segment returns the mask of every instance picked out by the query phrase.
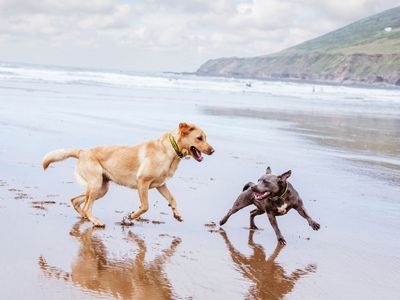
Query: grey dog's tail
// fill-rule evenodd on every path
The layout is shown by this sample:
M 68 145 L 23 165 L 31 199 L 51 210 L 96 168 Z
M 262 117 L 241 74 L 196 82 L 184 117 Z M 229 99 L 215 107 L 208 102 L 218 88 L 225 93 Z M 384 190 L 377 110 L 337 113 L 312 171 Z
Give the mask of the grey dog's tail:
M 55 150 L 46 154 L 44 158 L 43 157 L 42 165 L 45 170 L 46 170 L 49 165 L 54 162 L 60 161 L 66 159 L 70 157 L 77 158 L 79 158 L 80 150 L 78 149 L 58 149 L 60 150 Z
M 250 182 L 248 183 L 244 186 L 242 191 L 244 191 L 250 188 L 255 185 L 253 182 Z

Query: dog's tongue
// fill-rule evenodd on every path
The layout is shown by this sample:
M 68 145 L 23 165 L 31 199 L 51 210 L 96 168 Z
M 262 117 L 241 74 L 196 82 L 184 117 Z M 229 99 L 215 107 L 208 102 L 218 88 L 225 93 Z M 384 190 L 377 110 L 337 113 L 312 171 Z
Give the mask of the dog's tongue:
M 270 194 L 270 192 L 254 192 L 254 195 L 259 198 L 262 197 L 264 198 Z
M 194 146 L 192 149 L 194 154 L 197 161 L 202 161 L 203 159 L 201 152 L 196 148 Z

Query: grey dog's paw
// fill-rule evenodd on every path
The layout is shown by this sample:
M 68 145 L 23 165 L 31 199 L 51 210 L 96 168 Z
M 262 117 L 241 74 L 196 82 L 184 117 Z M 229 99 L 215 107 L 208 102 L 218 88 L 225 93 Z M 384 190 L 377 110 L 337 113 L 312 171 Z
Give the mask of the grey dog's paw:
M 278 240 L 279 244 L 284 245 L 286 245 L 286 242 L 284 238 L 279 238 Z
M 316 223 L 318 222 L 314 222 L 310 225 L 314 231 L 315 229 L 316 231 L 320 229 L 320 224 Z

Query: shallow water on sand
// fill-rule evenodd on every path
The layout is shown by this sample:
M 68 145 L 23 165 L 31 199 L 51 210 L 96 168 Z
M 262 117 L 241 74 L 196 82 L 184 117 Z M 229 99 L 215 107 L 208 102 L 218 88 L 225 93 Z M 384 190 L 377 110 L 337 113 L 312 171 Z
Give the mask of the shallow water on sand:
M 255 82 L 250 90 L 240 81 L 186 78 L 168 79 L 159 84 L 153 77 L 154 88 L 125 80 L 123 85 L 76 81 L 50 81 L 51 76 L 45 80 L 18 77 L 2 78 L 0 86 L 0 227 L 1 246 L 0 265 L 1 299 L 83 299 L 90 298 L 155 299 L 244 299 L 339 299 L 394 299 L 399 295 L 400 241 L 400 203 L 399 199 L 400 163 L 400 95 L 398 91 L 370 90 L 335 87 L 317 87 L 313 94 L 311 85 Z M 109 193 L 94 205 L 94 215 L 106 223 L 106 229 L 97 229 L 79 220 L 68 199 L 81 193 L 81 187 L 74 181 L 74 159 L 56 164 L 44 173 L 40 166 L 42 156 L 50 150 L 70 147 L 83 148 L 106 144 L 132 144 L 156 137 L 178 125 L 179 121 L 194 122 L 204 129 L 217 153 L 201 162 L 183 161 L 169 184 L 185 222 L 175 222 L 166 203 L 156 191 L 150 191 L 150 209 L 143 220 L 128 228 L 118 224 L 126 214 L 136 209 L 139 201 L 135 191 L 113 185 Z M 304 220 L 293 211 L 277 220 L 288 244 L 283 248 L 276 245 L 275 235 L 265 216 L 256 217 L 256 223 L 262 230 L 254 232 L 247 229 L 249 207 L 235 214 L 221 230 L 214 224 L 227 212 L 245 182 L 256 180 L 269 164 L 275 174 L 292 169 L 290 181 L 301 194 L 309 214 L 323 226 L 319 232 L 312 231 Z

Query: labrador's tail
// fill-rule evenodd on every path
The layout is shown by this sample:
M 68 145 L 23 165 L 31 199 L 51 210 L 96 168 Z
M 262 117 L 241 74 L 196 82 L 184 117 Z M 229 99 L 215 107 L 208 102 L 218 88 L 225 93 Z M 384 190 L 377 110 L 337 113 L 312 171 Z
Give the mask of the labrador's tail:
M 66 159 L 72 157 L 79 159 L 80 151 L 82 150 L 76 149 L 58 149 L 47 153 L 43 159 L 42 164 L 44 170 L 46 170 L 51 163 L 61 161 Z

